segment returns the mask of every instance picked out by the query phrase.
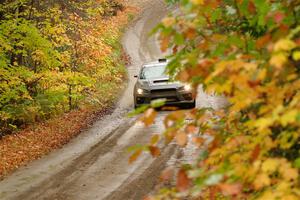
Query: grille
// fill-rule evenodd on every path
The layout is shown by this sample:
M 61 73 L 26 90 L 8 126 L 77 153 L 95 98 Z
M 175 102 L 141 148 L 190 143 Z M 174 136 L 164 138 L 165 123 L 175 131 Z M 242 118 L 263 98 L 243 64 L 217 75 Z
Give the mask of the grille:
M 167 89 L 156 89 L 150 91 L 152 92 L 176 92 L 176 89 L 174 88 L 169 88 Z
M 161 99 L 164 99 L 168 102 L 177 102 L 178 100 L 179 99 L 175 96 L 170 96 L 166 97 L 160 97 L 162 98 L 158 97 L 154 97 L 150 99 L 152 100 Z
M 163 95 L 172 96 L 176 95 L 176 89 L 158 89 L 154 90 L 151 90 L 151 94 L 154 95 L 165 96 Z
M 153 81 L 153 83 L 164 83 L 170 81 L 168 80 L 155 80 L 157 81 Z

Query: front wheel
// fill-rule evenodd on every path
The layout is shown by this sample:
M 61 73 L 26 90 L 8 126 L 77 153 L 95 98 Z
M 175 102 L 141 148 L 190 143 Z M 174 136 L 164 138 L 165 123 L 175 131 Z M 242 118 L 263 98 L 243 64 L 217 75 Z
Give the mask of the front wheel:
M 192 109 L 196 107 L 196 101 L 194 101 L 191 103 L 186 104 L 187 108 Z
M 133 98 L 134 100 L 133 104 L 134 102 L 134 109 L 137 109 L 138 108 L 138 104 L 137 106 L 135 95 Z

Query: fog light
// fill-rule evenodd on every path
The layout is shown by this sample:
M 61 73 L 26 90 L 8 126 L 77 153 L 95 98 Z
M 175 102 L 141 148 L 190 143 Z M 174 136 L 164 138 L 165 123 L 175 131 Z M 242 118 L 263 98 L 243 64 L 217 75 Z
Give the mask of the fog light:
M 143 94 L 143 89 L 138 88 L 137 91 L 137 92 L 139 95 Z
M 190 84 L 186 84 L 184 87 L 184 90 L 187 91 L 191 91 L 192 89 L 191 85 Z

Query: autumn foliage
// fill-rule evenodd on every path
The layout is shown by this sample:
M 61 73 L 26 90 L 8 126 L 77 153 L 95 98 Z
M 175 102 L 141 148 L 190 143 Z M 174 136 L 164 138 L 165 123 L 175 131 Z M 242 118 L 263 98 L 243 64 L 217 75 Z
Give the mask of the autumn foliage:
M 167 16 L 158 27 L 161 35 L 161 47 L 163 51 L 169 48 L 175 50 L 168 68 L 168 72 L 182 82 L 190 82 L 196 88 L 202 84 L 206 92 L 215 92 L 225 95 L 230 105 L 220 110 L 214 110 L 210 108 L 199 108 L 189 111 L 176 111 L 168 115 L 165 119 L 165 128 L 164 137 L 167 144 L 174 141 L 183 148 L 187 143 L 189 138 L 199 149 L 200 154 L 192 165 L 186 166 L 179 170 L 177 177 L 177 185 L 169 189 L 164 189 L 151 199 L 249 199 L 272 200 L 278 199 L 291 200 L 300 199 L 300 178 L 299 174 L 300 164 L 300 48 L 300 1 L 234 0 L 178 0 L 181 14 L 174 16 Z M 154 120 L 146 118 L 155 116 L 154 110 L 148 110 L 142 120 L 148 125 Z M 207 139 L 213 140 L 208 144 Z
M 120 31 L 127 21 L 133 9 L 126 7 L 119 1 L 96 0 L 70 1 L 66 0 L 60 1 L 22 0 L 2 1 L 0 8 L 0 137 L 25 125 L 50 118 L 71 110 L 86 107 L 104 107 L 115 95 L 125 76 L 125 70 L 121 60 L 122 53 L 119 41 Z
M 95 1 L 62 1 L 15 0 L 3 2 L 0 6 L 0 159 L 0 179 L 11 172 L 33 160 L 37 159 L 57 148 L 60 148 L 101 116 L 111 110 L 116 98 L 123 87 L 126 74 L 124 65 L 126 60 L 119 41 L 124 27 L 135 13 L 137 9 L 124 4 L 120 1 L 107 1 L 103 0 Z

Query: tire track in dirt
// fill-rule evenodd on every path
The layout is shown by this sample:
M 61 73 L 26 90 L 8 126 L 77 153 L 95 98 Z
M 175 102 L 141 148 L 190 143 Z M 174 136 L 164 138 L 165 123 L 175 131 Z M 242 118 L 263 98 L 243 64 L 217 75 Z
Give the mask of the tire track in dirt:
M 66 156 L 66 160 L 55 161 L 55 156 L 62 157 L 65 153 L 63 149 L 53 153 L 49 158 L 39 161 L 34 165 L 28 166 L 26 170 L 15 176 L 18 180 L 13 180 L 14 176 L 0 183 L 6 190 L 0 191 L 0 199 L 23 200 L 41 199 L 48 200 L 91 200 L 95 199 L 116 200 L 120 199 L 137 200 L 141 198 L 153 189 L 160 171 L 163 169 L 167 162 L 177 150 L 173 144 L 162 148 L 162 156 L 158 158 L 153 158 L 148 154 L 144 154 L 132 165 L 128 164 L 129 153 L 127 151 L 128 147 L 138 144 L 145 144 L 149 141 L 153 133 L 161 133 L 163 129 L 162 119 L 167 113 L 162 111 L 156 120 L 156 123 L 147 129 L 140 123 L 134 123 L 136 119 L 128 119 L 126 116 L 127 111 L 132 107 L 132 91 L 135 80 L 132 76 L 136 73 L 143 62 L 159 58 L 161 54 L 155 38 L 149 36 L 149 32 L 167 13 L 168 9 L 163 0 L 140 0 L 139 2 L 143 2 L 143 11 L 139 17 L 133 22 L 124 35 L 123 46 L 132 59 L 132 66 L 128 67 L 129 78 L 128 87 L 112 115 L 110 115 L 111 119 L 107 118 L 90 130 L 83 136 L 76 137 L 73 151 L 70 143 L 67 152 L 73 156 Z M 114 129 L 104 134 L 101 126 L 109 126 L 113 124 Z M 82 141 L 84 146 L 80 152 L 76 150 Z M 43 173 L 52 168 L 56 170 L 48 174 Z M 96 142 L 86 142 L 86 140 L 91 140 L 95 138 Z M 51 166 L 51 158 L 56 162 Z M 94 134 L 104 135 L 95 137 Z M 116 118 L 123 116 L 122 120 Z M 30 176 L 23 173 L 29 172 Z

